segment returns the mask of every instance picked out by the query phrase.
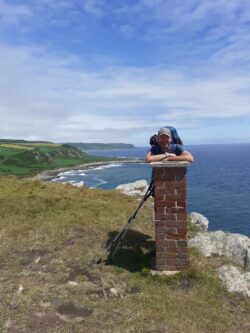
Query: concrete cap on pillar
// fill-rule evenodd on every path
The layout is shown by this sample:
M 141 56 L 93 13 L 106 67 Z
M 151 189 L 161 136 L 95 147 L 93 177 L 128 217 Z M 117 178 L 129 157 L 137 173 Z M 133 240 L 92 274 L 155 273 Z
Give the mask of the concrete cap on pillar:
M 191 163 L 187 161 L 168 161 L 164 162 L 152 162 L 149 164 L 153 167 L 186 167 L 190 166 Z

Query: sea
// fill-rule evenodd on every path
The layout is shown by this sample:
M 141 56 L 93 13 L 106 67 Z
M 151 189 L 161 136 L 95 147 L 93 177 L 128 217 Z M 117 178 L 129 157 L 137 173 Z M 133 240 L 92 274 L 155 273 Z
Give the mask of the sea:
M 209 218 L 209 231 L 220 230 L 243 234 L 250 237 L 250 144 L 213 144 L 209 145 L 196 145 L 184 146 L 191 152 L 194 157 L 194 163 L 188 168 L 187 177 L 187 200 L 189 212 L 198 212 Z M 88 155 L 115 157 L 127 159 L 135 159 L 134 163 L 129 163 L 117 162 L 113 164 L 101 166 L 96 166 L 87 170 L 72 170 L 60 173 L 55 179 L 52 179 L 53 182 L 67 182 L 77 186 L 84 185 L 91 188 L 114 189 L 119 185 L 137 181 L 135 180 L 145 179 L 150 182 L 152 169 L 150 165 L 135 161 L 144 158 L 149 148 L 150 147 L 139 147 L 133 149 L 99 150 L 87 151 Z

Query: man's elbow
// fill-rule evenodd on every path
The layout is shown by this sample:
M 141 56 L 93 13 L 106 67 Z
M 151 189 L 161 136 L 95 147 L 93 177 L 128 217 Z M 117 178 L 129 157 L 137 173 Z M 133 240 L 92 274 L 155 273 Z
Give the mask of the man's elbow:
M 191 162 L 193 162 L 194 161 L 193 156 L 189 153 L 184 153 L 183 155 L 186 161 Z

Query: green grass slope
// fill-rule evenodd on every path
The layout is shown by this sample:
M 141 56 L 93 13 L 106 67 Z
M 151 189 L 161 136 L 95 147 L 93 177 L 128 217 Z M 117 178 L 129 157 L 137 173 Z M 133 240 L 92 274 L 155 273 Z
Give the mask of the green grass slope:
M 16 141 L 0 140 L 0 175 L 23 175 L 35 173 L 41 170 L 48 169 L 52 169 L 71 166 L 74 166 L 90 162 L 106 160 L 105 158 L 89 156 L 78 149 L 69 145 L 60 144 L 56 144 L 48 142 L 30 142 L 22 140 Z
M 173 277 L 154 277 L 149 274 L 150 253 L 154 246 L 153 238 L 154 228 L 152 221 L 152 204 L 149 200 L 140 212 L 121 249 L 118 253 L 112 265 L 96 264 L 95 259 L 106 255 L 105 245 L 111 240 L 125 223 L 138 204 L 138 199 L 125 196 L 114 190 L 108 191 L 74 187 L 68 184 L 55 184 L 8 177 L 0 177 L 0 268 L 0 332 L 53 332 L 57 333 L 88 332 L 143 332 L 194 333 L 249 332 L 249 300 L 229 293 L 224 289 L 214 270 L 215 263 L 205 258 L 195 250 L 190 251 L 190 268 Z

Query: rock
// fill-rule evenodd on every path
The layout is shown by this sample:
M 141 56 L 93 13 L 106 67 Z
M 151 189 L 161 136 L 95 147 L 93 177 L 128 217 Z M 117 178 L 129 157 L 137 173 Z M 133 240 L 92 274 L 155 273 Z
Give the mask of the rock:
M 132 183 L 124 184 L 122 184 L 116 187 L 116 189 L 127 195 L 132 195 L 130 196 L 139 195 L 143 196 L 146 192 L 148 187 L 148 184 L 146 180 L 139 180 Z
M 110 288 L 110 294 L 113 296 L 117 297 L 118 295 L 118 291 L 114 288 Z
M 196 212 L 193 212 L 189 214 L 190 219 L 191 223 L 192 223 L 199 227 L 199 229 L 203 231 L 207 231 L 208 230 L 208 226 L 209 222 L 207 218 L 201 214 Z
M 41 258 L 40 256 L 38 257 L 34 260 L 35 263 L 39 263 L 39 262 Z
M 250 271 L 250 239 L 246 236 L 235 233 L 226 233 L 220 230 L 213 232 L 200 232 L 193 238 L 189 240 L 188 245 L 191 247 L 195 247 L 199 248 L 202 253 L 207 257 L 214 255 L 223 255 L 227 257 L 234 263 L 239 265 L 245 269 L 246 271 Z
M 50 308 L 52 305 L 52 303 L 48 301 L 43 302 L 42 300 L 40 303 L 40 306 L 43 308 Z
M 76 286 L 79 284 L 77 282 L 73 281 L 68 281 L 67 283 L 71 286 Z
M 17 293 L 19 296 L 23 291 L 24 289 L 22 285 L 20 284 L 18 288 Z
M 224 265 L 218 269 L 217 270 L 217 271 L 225 286 L 229 291 L 230 292 L 234 292 L 242 294 L 242 295 L 250 297 L 250 272 L 241 273 L 237 268 L 231 265 Z

